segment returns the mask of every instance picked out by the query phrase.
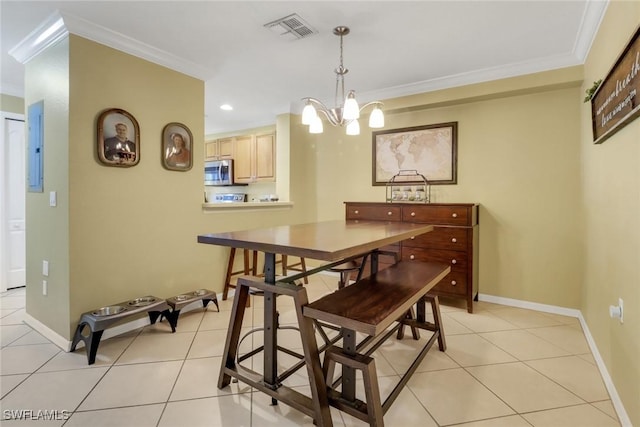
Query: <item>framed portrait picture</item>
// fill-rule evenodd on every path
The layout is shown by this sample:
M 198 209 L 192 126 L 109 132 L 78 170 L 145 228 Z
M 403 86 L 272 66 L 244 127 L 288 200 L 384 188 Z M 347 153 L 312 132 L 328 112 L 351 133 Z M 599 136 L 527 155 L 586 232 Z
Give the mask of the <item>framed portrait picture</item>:
M 188 127 L 183 124 L 173 122 L 166 125 L 163 130 L 162 139 L 162 157 L 163 165 L 167 170 L 186 171 L 191 170 L 192 164 L 192 151 L 193 137 L 191 132 Z
M 402 170 L 414 170 L 425 177 L 430 184 L 457 184 L 457 122 L 446 123 L 372 132 L 373 157 L 372 174 L 372 186 L 383 186 L 395 175 Z M 422 182 L 414 182 L 418 184 Z
M 140 155 L 140 142 L 139 127 L 137 121 L 131 114 L 124 110 L 115 108 L 103 111 L 98 118 L 97 129 L 97 140 L 98 158 L 103 164 L 111 166 L 128 167 L 134 166 L 139 163 Z

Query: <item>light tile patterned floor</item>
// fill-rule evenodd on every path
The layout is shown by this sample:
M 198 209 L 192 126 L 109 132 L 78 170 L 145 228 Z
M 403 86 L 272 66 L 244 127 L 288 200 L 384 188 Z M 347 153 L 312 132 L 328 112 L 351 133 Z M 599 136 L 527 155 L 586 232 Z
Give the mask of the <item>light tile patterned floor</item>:
M 234 383 L 220 391 L 216 385 L 232 301 L 221 301 L 221 313 L 211 304 L 206 311 L 199 308 L 181 313 L 177 332 L 172 334 L 166 322 L 150 326 L 101 342 L 95 364 L 88 367 L 84 348 L 68 354 L 23 323 L 25 289 L 14 289 L 0 295 L 0 356 L 2 425 L 36 426 L 253 426 L 314 426 L 310 418 L 283 404 L 272 406 L 269 397 L 241 383 Z M 384 418 L 389 427 L 472 426 L 508 426 L 599 427 L 620 425 L 577 319 L 488 303 L 475 303 L 474 314 L 469 314 L 459 303 L 443 301 L 442 310 L 448 349 L 443 354 L 435 345 Z M 390 392 L 428 335 L 425 331 L 418 343 L 408 333 L 402 341 L 390 339 L 375 352 L 382 398 Z M 312 301 L 336 288 L 336 277 L 317 275 L 306 288 Z M 263 324 L 263 300 L 255 295 L 243 326 L 246 332 Z M 295 321 L 292 304 L 281 296 L 278 301 L 281 326 Z M 364 426 L 362 422 L 332 408 L 332 418 L 335 426 Z M 279 333 L 279 343 L 292 348 L 300 348 L 298 332 L 285 329 Z M 305 371 L 301 370 L 286 380 L 286 384 L 309 394 Z M 241 352 L 261 344 L 260 334 L 251 334 L 242 343 Z M 243 363 L 259 371 L 263 355 L 259 354 Z M 282 369 L 295 362 L 295 358 L 283 354 L 278 359 Z M 29 421 L 9 419 L 19 415 L 21 410 L 32 410 Z M 45 411 L 57 411 L 58 420 L 43 421 Z

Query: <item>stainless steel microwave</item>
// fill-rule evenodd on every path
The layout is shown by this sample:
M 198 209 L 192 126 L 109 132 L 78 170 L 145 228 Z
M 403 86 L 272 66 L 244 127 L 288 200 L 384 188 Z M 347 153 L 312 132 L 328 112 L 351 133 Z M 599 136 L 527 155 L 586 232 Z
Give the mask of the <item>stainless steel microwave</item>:
M 227 159 L 225 160 L 207 161 L 204 165 L 205 168 L 204 173 L 204 185 L 215 186 L 225 186 L 234 185 L 233 178 L 234 174 L 233 167 L 233 159 Z

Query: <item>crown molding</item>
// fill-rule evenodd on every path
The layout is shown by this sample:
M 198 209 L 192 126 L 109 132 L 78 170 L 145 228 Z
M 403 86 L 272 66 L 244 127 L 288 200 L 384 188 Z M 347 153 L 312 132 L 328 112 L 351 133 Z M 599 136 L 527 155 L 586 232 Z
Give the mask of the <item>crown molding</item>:
M 514 64 L 471 71 L 454 75 L 438 78 L 366 92 L 358 92 L 358 99 L 363 102 L 375 99 L 389 99 L 462 86 L 492 81 L 563 68 L 583 64 L 580 60 L 572 54 L 543 58 L 538 58 Z M 297 103 L 298 107 L 303 104 Z
M 52 14 L 20 42 L 16 46 L 9 50 L 9 54 L 22 64 L 25 64 L 47 48 L 57 43 L 69 34 L 62 17 L 58 11 Z
M 581 24 L 575 44 L 573 52 L 580 61 L 580 63 L 584 63 L 605 13 L 609 3 L 609 0 L 602 1 L 587 1 Z
M 43 51 L 71 33 L 126 53 L 199 79 L 204 80 L 210 77 L 211 71 L 204 67 L 152 46 L 79 17 L 57 10 L 8 53 L 19 62 L 24 64 Z
M 179 57 L 163 50 L 157 48 L 79 17 L 67 13 L 63 13 L 64 21 L 70 33 L 74 34 L 93 41 L 126 53 L 199 79 L 205 80 L 211 77 L 211 71 L 205 67 Z

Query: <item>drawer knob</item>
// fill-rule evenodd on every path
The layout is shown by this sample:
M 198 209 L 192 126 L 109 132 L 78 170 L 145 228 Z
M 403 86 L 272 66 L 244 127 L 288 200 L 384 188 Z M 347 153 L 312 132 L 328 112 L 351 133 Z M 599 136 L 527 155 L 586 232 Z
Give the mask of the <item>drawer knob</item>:
M 355 214 L 359 214 L 359 211 L 357 210 L 354 211 Z
M 453 264 L 457 264 L 457 260 L 455 259 L 454 259 L 450 262 Z
M 456 286 L 457 284 L 458 283 L 454 280 L 452 280 L 451 283 L 452 286 Z
M 456 244 L 457 240 L 456 238 L 452 238 L 451 240 L 454 244 L 455 242 Z
M 412 260 L 416 259 L 415 258 L 415 256 L 414 255 L 410 255 L 409 259 L 410 258 Z
M 452 216 L 453 218 L 457 218 L 458 214 L 457 216 L 457 213 L 453 213 Z
M 415 217 L 416 213 L 415 212 L 411 212 L 410 216 L 411 215 L 413 217 Z
M 389 216 L 393 215 L 393 212 L 390 211 L 386 214 Z
M 415 236 L 411 236 L 410 239 L 413 240 L 415 239 Z

